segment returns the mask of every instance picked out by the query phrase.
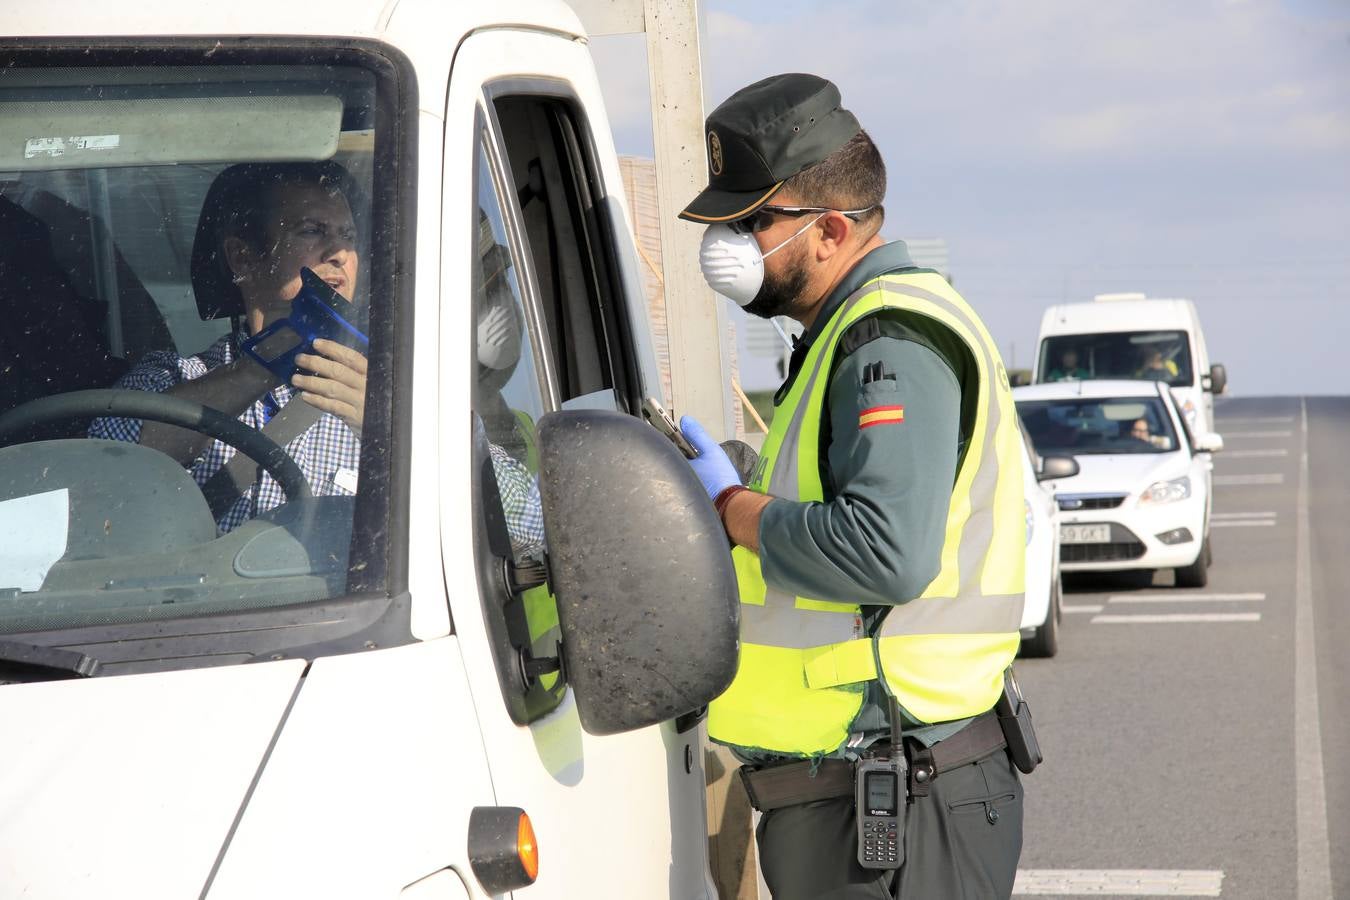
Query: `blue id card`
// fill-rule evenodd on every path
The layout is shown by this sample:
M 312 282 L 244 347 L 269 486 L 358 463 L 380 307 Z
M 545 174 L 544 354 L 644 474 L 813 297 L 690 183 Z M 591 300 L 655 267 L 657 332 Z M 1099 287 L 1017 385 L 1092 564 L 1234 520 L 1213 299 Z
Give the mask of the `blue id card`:
M 368 337 L 349 320 L 353 316 L 354 306 L 308 268 L 301 268 L 302 287 L 292 301 L 292 308 L 288 317 L 275 322 L 245 342 L 242 350 L 278 377 L 282 383 L 289 383 L 297 370 L 295 358 L 300 353 L 312 353 L 314 340 L 321 337 L 366 353 L 369 345 Z

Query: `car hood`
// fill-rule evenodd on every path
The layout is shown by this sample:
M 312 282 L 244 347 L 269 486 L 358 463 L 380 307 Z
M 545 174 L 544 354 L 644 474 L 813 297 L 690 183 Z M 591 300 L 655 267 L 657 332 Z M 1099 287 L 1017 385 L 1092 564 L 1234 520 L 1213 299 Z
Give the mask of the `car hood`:
M 1190 463 L 1183 452 L 1165 453 L 1079 455 L 1075 457 L 1080 467 L 1079 475 L 1046 483 L 1057 494 L 1072 493 L 1137 493 L 1155 481 L 1172 479 L 1187 475 Z
M 300 681 L 306 663 L 299 660 L 180 671 L 0 686 L 0 847 L 0 895 L 45 898 L 83 896 L 94 885 L 101 896 L 194 897 L 201 894 Z

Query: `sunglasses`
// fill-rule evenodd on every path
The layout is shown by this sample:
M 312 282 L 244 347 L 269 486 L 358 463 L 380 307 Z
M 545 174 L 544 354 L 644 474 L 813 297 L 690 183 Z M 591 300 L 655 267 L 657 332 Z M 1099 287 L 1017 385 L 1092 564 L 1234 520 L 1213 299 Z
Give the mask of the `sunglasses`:
M 855 210 L 836 210 L 832 208 L 764 205 L 746 217 L 727 223 L 734 233 L 741 234 L 750 234 L 762 232 L 770 227 L 773 223 L 775 215 L 797 217 L 813 214 L 824 214 L 830 212 L 838 212 L 856 221 L 859 217 L 876 207 L 872 206 Z

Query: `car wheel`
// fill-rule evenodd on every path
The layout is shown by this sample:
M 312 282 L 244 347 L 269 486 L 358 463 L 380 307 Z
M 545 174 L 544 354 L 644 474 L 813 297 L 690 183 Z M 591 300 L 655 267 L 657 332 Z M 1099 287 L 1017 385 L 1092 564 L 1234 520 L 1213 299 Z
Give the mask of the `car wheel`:
M 1175 568 L 1175 583 L 1177 587 L 1188 588 L 1202 588 L 1206 586 L 1208 581 L 1208 565 L 1210 557 L 1209 539 L 1205 538 L 1200 551 L 1195 561 L 1191 565 Z
M 1036 628 L 1032 637 L 1023 641 L 1021 645 L 1021 656 L 1031 658 L 1050 658 L 1056 655 L 1058 648 L 1058 636 L 1061 604 L 1060 595 L 1060 580 L 1056 579 L 1052 584 L 1050 602 L 1048 607 L 1045 621 Z
M 1213 560 L 1212 544 L 1208 536 L 1207 538 L 1206 536 L 1203 547 L 1203 552 L 1206 568 L 1212 567 Z

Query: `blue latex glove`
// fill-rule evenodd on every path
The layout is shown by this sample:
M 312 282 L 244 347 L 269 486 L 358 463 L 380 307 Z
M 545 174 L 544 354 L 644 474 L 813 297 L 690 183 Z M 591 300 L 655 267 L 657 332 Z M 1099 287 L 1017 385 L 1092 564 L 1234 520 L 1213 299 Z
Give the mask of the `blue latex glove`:
M 687 415 L 680 418 L 680 429 L 688 441 L 698 452 L 700 456 L 688 461 L 712 500 L 724 489 L 741 483 L 739 474 L 724 450 L 703 428 L 693 417 Z

